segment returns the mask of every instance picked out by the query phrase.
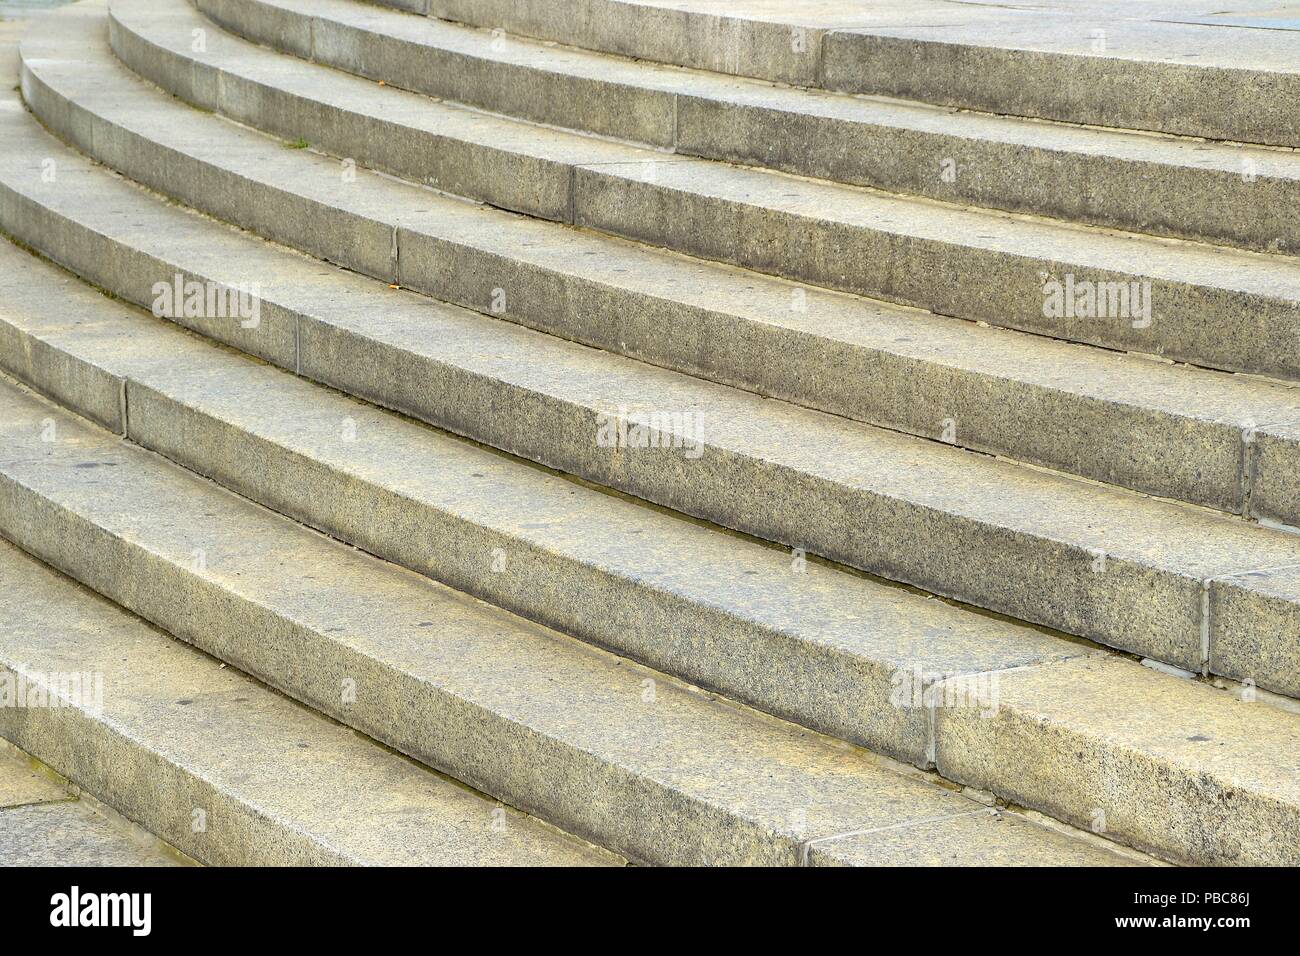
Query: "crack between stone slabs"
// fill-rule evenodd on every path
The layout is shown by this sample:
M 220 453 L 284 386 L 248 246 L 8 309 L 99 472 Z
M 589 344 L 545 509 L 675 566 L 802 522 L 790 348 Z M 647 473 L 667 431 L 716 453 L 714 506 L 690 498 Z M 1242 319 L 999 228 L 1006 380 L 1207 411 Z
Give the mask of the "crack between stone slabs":
M 674 154 L 678 151 L 680 142 L 679 133 L 679 108 L 680 94 L 675 91 L 672 95 L 672 122 L 671 149 Z
M 69 793 L 63 796 L 44 799 L 36 799 L 8 805 L 0 806 L 0 814 L 15 810 L 27 809 L 33 807 L 49 805 L 70 804 L 76 804 L 80 802 L 79 798 Z
M 127 376 L 121 376 L 118 378 L 119 388 L 119 410 L 120 428 L 119 433 L 122 438 L 128 438 L 129 416 Z
M 399 232 L 400 226 L 400 217 L 394 217 L 391 227 L 390 241 L 390 273 L 388 277 L 388 282 L 394 285 L 398 284 L 400 257 Z
M 1000 812 L 997 808 L 981 807 L 975 810 L 907 821 L 885 826 L 847 831 L 805 841 L 800 844 L 800 866 L 809 866 L 811 850 L 815 844 L 830 842 L 854 836 L 867 835 L 916 827 L 982 814 L 995 814 Z
M 1241 516 L 1246 519 L 1250 518 L 1254 489 L 1258 476 L 1258 445 L 1256 435 L 1262 429 L 1300 424 L 1297 420 L 1267 422 L 1262 424 L 1251 424 L 1239 429 L 1241 444 L 1240 458 L 1239 487 L 1241 498 Z

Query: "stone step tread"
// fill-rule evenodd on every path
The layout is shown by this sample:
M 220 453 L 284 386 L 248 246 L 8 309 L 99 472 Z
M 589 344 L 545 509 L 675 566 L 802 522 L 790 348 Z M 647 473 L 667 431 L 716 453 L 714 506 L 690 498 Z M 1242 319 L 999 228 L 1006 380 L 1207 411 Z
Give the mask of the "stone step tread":
M 457 416 L 448 397 L 467 386 L 468 353 L 458 347 L 440 363 L 422 314 L 406 321 L 394 312 L 400 348 L 378 350 L 365 366 L 348 362 L 346 352 L 366 342 L 356 334 L 322 348 L 321 370 L 311 374 L 563 470 L 765 538 L 808 549 L 877 573 L 1197 670 L 1213 646 L 1211 668 L 1230 677 L 1249 677 L 1274 690 L 1296 692 L 1296 644 L 1289 606 L 1254 593 L 1258 579 L 1228 576 L 1300 564 L 1297 538 L 1181 506 L 1147 499 L 851 423 L 498 325 L 476 382 L 498 397 L 509 379 L 517 383 L 507 406 L 474 402 Z M 678 455 L 629 455 L 596 446 L 600 415 L 625 417 L 620 408 L 685 411 L 705 422 L 726 422 L 725 431 L 709 436 L 696 465 Z M 379 389 L 369 368 L 414 362 L 420 354 L 420 388 Z M 302 337 L 258 352 L 304 369 Z M 739 497 L 727 490 L 737 479 L 709 471 L 713 456 L 743 472 L 752 490 Z M 426 377 L 451 366 L 456 387 L 431 400 Z M 1250 591 L 1215 622 L 1219 593 Z M 491 435 L 484 428 L 482 407 L 501 409 L 505 419 Z M 1269 447 L 1283 460 L 1286 444 L 1259 439 L 1266 465 Z M 790 479 L 817 490 L 788 501 Z M 361 308 L 347 321 L 355 330 L 373 310 Z M 474 337 L 490 326 L 462 316 Z M 1075 596 L 1067 603 L 1051 596 L 1064 586 Z M 237 332 L 229 342 L 247 348 L 248 336 Z M 865 507 L 880 517 L 849 519 Z M 568 416 L 558 441 L 556 415 Z M 529 343 L 519 352 L 508 351 L 510 341 Z M 69 196 L 67 180 L 50 193 Z M 969 558 L 953 562 L 938 555 L 967 554 Z M 38 244 L 60 257 L 53 240 Z M 137 282 L 136 301 L 149 301 Z M 934 528 L 918 540 L 916 527 Z
M 738 24 L 771 24 L 789 29 L 801 27 L 813 30 L 934 35 L 938 37 L 957 37 L 984 45 L 1049 52 L 1097 53 L 1091 27 L 1104 24 L 1140 40 L 1129 47 L 1108 36 L 1105 56 L 1182 63 L 1189 65 L 1261 71 L 1300 72 L 1294 57 L 1298 37 L 1264 30 L 1266 11 L 1280 9 L 1276 0 L 1249 0 L 1234 5 L 1237 17 L 1219 14 L 1223 4 L 1208 0 L 1173 0 L 1160 4 L 1143 3 L 1141 10 L 1126 2 L 983 4 L 955 4 L 930 0 L 894 0 L 850 7 L 821 0 L 644 0 L 566 0 L 562 3 L 528 0 L 377 0 L 378 6 L 422 13 L 468 24 L 519 32 L 516 23 L 530 23 L 539 31 L 528 35 L 566 42 L 588 30 L 618 24 L 618 17 L 595 13 L 621 14 L 625 21 L 637 13 L 658 12 L 684 23 L 724 17 Z M 1262 25 L 1234 50 L 1225 46 L 1223 32 L 1203 29 L 1214 22 L 1243 27 L 1253 21 Z M 619 30 L 619 39 L 655 42 L 657 37 L 636 37 L 633 30 Z M 570 31 L 556 32 L 566 20 Z
M 346 122 L 338 113 L 325 125 L 314 124 L 323 149 L 417 179 L 430 179 L 453 192 L 715 261 L 997 325 L 1220 368 L 1290 377 L 1300 375 L 1294 347 L 1300 267 L 1292 258 L 1116 232 L 1075 224 L 955 206 L 704 160 L 667 156 L 663 160 L 543 165 L 494 145 L 396 150 L 377 144 L 407 137 L 406 131 L 376 138 L 369 123 Z M 222 66 L 193 58 L 185 29 L 167 35 L 166 21 L 126 0 L 112 6 L 113 47 L 131 67 L 190 101 L 293 139 L 309 109 L 296 100 L 265 109 L 265 97 L 278 95 L 274 84 L 249 91 Z M 143 111 L 150 92 L 114 75 L 123 69 L 114 61 L 100 67 L 91 37 L 101 4 L 89 4 L 77 26 L 65 10 L 63 28 L 26 45 L 30 68 L 76 99 L 138 96 Z M 1066 309 L 1061 288 L 1053 301 L 1045 284 L 1051 278 L 1072 290 L 1101 282 L 1103 318 L 1095 318 L 1086 304 Z M 278 61 L 280 71 L 312 70 L 310 65 L 241 43 L 241 49 Z M 321 82 L 351 82 L 333 70 Z M 64 30 L 85 37 L 73 45 Z M 199 16 L 178 6 L 176 15 Z M 64 66 L 47 61 L 62 55 Z
M 48 768 L 37 769 L 38 764 L 22 752 L 0 741 L 0 866 L 132 866 L 161 867 L 186 865 L 192 862 L 157 840 L 151 834 L 82 799 L 55 782 Z M 4 706 L 18 706 L 12 700 Z
M 15 389 L 0 385 L 7 450 L 1 465 L 8 519 L 4 530 L 37 554 L 209 652 L 455 776 L 642 861 L 657 863 L 799 863 L 841 834 L 982 810 L 977 803 L 952 791 L 889 769 L 864 752 L 700 694 L 667 677 L 512 617 L 301 528 Z M 1009 842 L 1019 863 L 1120 862 L 1108 849 L 1018 820 L 1004 827 L 989 814 L 981 836 L 959 848 L 961 862 L 977 863 Z M 54 419 L 55 441 L 43 441 L 44 421 Z M 927 829 L 922 842 L 945 841 Z M 253 636 L 276 633 L 273 645 Z M 301 735 L 279 733 L 286 745 Z
M 455 202 L 359 171 L 349 190 L 355 208 L 429 209 L 420 227 L 473 259 L 459 268 L 415 269 L 404 279 L 441 298 L 593 345 L 829 412 L 1157 494 L 1239 513 L 1244 505 L 1242 433 L 1262 425 L 1300 420 L 1300 393 L 1277 384 L 1170 365 L 1002 330 L 998 331 L 817 290 L 799 290 L 780 280 L 687 260 L 665 252 Z M 315 182 L 335 193 L 337 170 L 325 159 L 302 153 L 302 169 L 276 178 L 281 188 Z M 281 153 L 238 131 L 226 129 L 250 152 L 260 145 L 266 162 Z M 491 271 L 508 275 L 506 302 L 497 309 Z M 23 146 L 14 162 L 30 165 L 41 148 Z M 122 233 L 114 214 L 96 224 L 98 231 Z M 1255 503 L 1261 514 L 1287 520 L 1260 496 Z M 157 239 L 152 229 L 131 230 L 137 244 Z M 386 212 L 390 229 L 403 220 Z M 226 241 L 221 255 L 238 256 Z M 946 419 L 959 426 L 946 435 Z M 127 171 L 148 178 L 138 165 Z M 793 308 L 798 291 L 804 308 Z M 666 311 L 677 321 L 666 328 Z
M 614 858 L 512 811 L 494 817 L 495 803 L 434 775 L 278 695 L 249 678 L 172 639 L 2 541 L 0 559 L 5 587 L 0 595 L 0 668 L 32 686 L 64 672 L 103 675 L 102 709 L 94 699 L 67 708 L 0 708 L 0 733 L 94 796 L 199 861 L 216 865 L 333 864 L 589 865 L 616 862 Z M 76 431 L 75 419 L 3 385 L 7 419 L 21 406 Z M 10 515 L 12 486 L 5 482 L 5 512 Z M 110 437 L 104 460 L 123 447 Z M 49 460 L 46 445 L 28 463 Z
M 312 510 L 312 520 L 343 538 L 432 575 L 470 581 L 472 592 L 563 622 L 610 646 L 629 645 L 643 657 L 666 656 L 670 665 L 707 668 L 769 709 L 804 714 L 812 701 L 814 721 L 921 763 L 929 753 L 958 766 L 972 731 L 962 723 L 998 715 L 1001 680 L 1027 669 L 1035 672 L 1094 657 L 1083 648 L 812 565 L 794 575 L 783 556 L 628 503 L 516 468 L 484 451 L 436 439 L 428 430 L 419 446 L 384 428 L 384 415 L 234 355 L 79 287 L 49 281 L 52 268 L 33 262 L 21 271 L 46 307 L 38 312 L 6 289 L 4 314 L 26 333 L 24 351 L 54 340 L 68 367 L 108 366 L 114 370 L 98 389 L 117 395 L 125 374 L 130 437 L 289 513 Z M 1120 660 L 1111 683 L 1094 682 L 1089 697 L 1075 700 L 1079 711 L 1053 724 L 1049 743 L 1034 742 L 1039 751 L 1070 748 L 1035 765 L 1035 773 L 1006 781 L 1022 803 L 1051 811 L 1065 792 L 1109 813 L 1108 834 L 1175 858 L 1253 859 L 1261 851 L 1181 828 L 1179 844 L 1169 844 L 1132 809 L 1145 806 L 1152 760 L 1173 783 L 1158 805 L 1187 821 L 1204 817 L 1196 808 L 1207 774 L 1241 796 L 1240 808 L 1258 795 L 1273 809 L 1297 778 L 1285 759 L 1237 761 L 1229 749 L 1207 766 L 1193 748 L 1176 749 L 1192 714 L 1195 735 L 1279 747 L 1293 735 L 1296 717 L 1275 708 L 1236 703 L 1226 694 Z M 216 574 L 266 608 L 265 589 L 284 596 L 288 584 L 274 569 L 253 570 L 246 562 L 270 562 L 278 568 L 319 568 L 321 561 L 267 546 L 270 534 L 236 521 L 222 545 L 218 521 L 183 520 L 157 504 L 171 498 L 165 488 L 124 472 L 121 455 L 111 469 L 77 467 L 94 461 L 83 446 L 61 473 L 22 449 L 47 424 L 38 406 L 14 431 L 20 483 L 37 495 L 76 495 L 75 508 L 113 529 L 126 547 L 144 546 L 169 559 L 176 572 L 194 579 L 194 528 L 203 525 L 202 574 Z M 283 472 L 262 447 L 241 443 L 162 394 L 186 390 L 158 380 L 160 374 L 192 381 L 192 395 L 226 393 L 245 418 L 316 419 L 315 434 L 298 452 L 300 464 Z M 325 575 L 315 571 L 291 607 L 293 621 L 316 620 L 328 639 L 353 621 L 385 624 L 384 636 L 412 628 L 370 608 L 343 621 L 334 605 L 319 610 L 318 584 L 340 594 L 383 595 L 384 607 L 395 607 L 392 590 L 373 584 L 359 571 Z M 479 522 L 495 521 L 513 536 L 474 540 L 421 517 L 422 478 L 433 461 L 459 483 L 453 503 Z M 1147 739 L 1134 738 L 1124 723 L 1110 727 L 1111 698 L 1151 682 L 1174 703 Z M 341 439 L 346 448 L 372 447 L 371 466 L 339 489 L 312 480 L 313 459 L 331 458 Z M 228 628 L 171 622 L 191 605 L 148 590 L 123 601 L 152 600 L 150 614 L 179 631 L 197 626 L 196 640 L 217 640 L 222 633 L 257 633 L 270 624 Z M 30 503 L 9 513 L 32 516 L 15 536 L 34 549 L 43 538 L 52 550 L 72 538 L 59 533 L 57 516 Z M 1057 715 L 1033 683 L 1020 693 L 1018 723 L 1033 730 Z M 535 560 L 534 542 L 609 575 L 576 579 Z M 698 606 L 726 606 L 733 619 L 715 630 L 707 616 L 684 620 L 668 603 L 678 594 Z M 104 480 L 120 480 L 143 498 L 144 519 L 102 492 Z M 95 587 L 120 588 L 118 563 L 85 555 Z M 102 335 L 87 336 L 48 314 L 51 300 L 69 303 L 57 315 L 86 314 Z M 1050 767 L 1084 758 L 1099 753 L 1106 773 L 1082 771 L 1063 781 Z M 804 638 L 775 644 L 761 631 L 733 633 L 737 617 Z M 847 666 L 875 676 L 846 678 L 834 641 L 857 641 Z M 929 737 L 934 706 L 944 708 L 943 726 L 955 728 L 951 743 Z M 621 664 L 622 683 L 634 696 L 648 691 L 632 665 Z M 172 496 L 213 518 L 215 505 L 190 490 Z M 354 564 L 386 567 L 351 550 L 329 545 Z M 320 706 L 336 694 L 337 675 L 323 676 Z M 142 522 L 156 513 L 155 543 L 142 544 Z M 136 350 L 116 356 L 103 342 L 134 342 Z M 419 583 L 424 607 L 435 587 L 403 574 L 401 581 Z M 1109 750 L 1112 735 L 1130 749 L 1120 758 Z M 296 538 L 320 550 L 322 539 L 303 531 Z M 1234 819 L 1243 826 L 1260 826 L 1251 810 Z M 257 379 L 279 379 L 285 387 L 270 393 Z M 1140 710 L 1153 693 L 1146 688 L 1127 712 Z M 546 656 L 531 650 L 510 658 L 535 662 Z M 1268 826 L 1287 831 L 1292 824 L 1275 814 Z M 101 402 L 74 393 L 73 408 Z M 606 626 L 603 632 L 580 619 L 584 611 Z M 375 496 L 385 483 L 405 497 Z M 537 678 L 549 687 L 557 676 L 549 667 Z M 393 721 L 383 719 L 372 733 L 393 732 Z M 427 747 L 436 734 L 423 734 L 411 747 Z M 559 606 L 579 595 L 582 612 Z M 1295 843 L 1262 843 L 1270 854 Z M 1070 818 L 1093 827 L 1092 812 Z M 417 627 L 429 620 L 422 612 L 411 615 Z M 475 582 L 466 565 L 486 571 Z M 861 858 L 846 844 L 845 861 Z M 973 826 L 963 809 L 959 827 Z M 830 851 L 821 842 L 800 847 Z M 242 513 L 265 513 L 241 503 Z
M 1258 29 L 1246 31 L 1208 14 L 1221 9 L 1223 4 L 1199 3 L 1203 15 L 1198 17 L 1186 7 L 1168 3 L 1163 10 L 1138 13 L 1114 5 L 1052 10 L 1046 13 L 1024 9 L 986 10 L 959 23 L 929 24 L 885 23 L 855 27 L 852 32 L 930 40 L 947 44 L 1064 54 L 1086 57 L 1184 65 L 1201 69 L 1290 74 L 1300 73 L 1296 55 L 1300 50 L 1300 27 L 1287 30 Z M 1091 30 L 1105 27 L 1105 48 L 1100 50 Z M 1279 6 L 1269 0 L 1262 0 L 1257 6 Z M 1250 4 L 1236 4 L 1237 12 L 1243 12 Z M 1216 23 L 1224 23 L 1221 29 L 1206 29 Z
M 1300 32 L 1295 30 L 1241 29 L 1206 18 L 1200 23 L 1150 21 L 1113 15 L 1039 16 L 1036 11 L 1015 10 L 981 15 L 972 22 L 940 25 L 904 20 L 892 26 L 840 32 L 827 36 L 822 49 L 824 86 L 845 91 L 864 90 L 974 108 L 1081 123 L 1159 130 L 1177 134 L 1290 147 L 1300 146 L 1300 127 L 1289 105 L 1299 82 Z M 897 66 L 906 63 L 916 67 L 913 76 L 899 76 Z

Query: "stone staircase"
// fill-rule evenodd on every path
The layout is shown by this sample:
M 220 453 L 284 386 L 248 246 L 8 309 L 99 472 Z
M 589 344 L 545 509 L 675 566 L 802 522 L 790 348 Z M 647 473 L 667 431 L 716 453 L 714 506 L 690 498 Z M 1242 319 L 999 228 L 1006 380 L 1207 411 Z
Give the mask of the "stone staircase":
M 196 861 L 220 864 L 1297 864 L 1300 856 L 1300 390 L 1300 276 L 1294 208 L 1300 185 L 1286 30 L 1260 40 L 1250 83 L 1237 64 L 1125 53 L 1158 36 L 1173 46 L 1210 26 L 1107 19 L 1114 48 L 1097 53 L 1090 19 L 1062 12 L 1027 40 L 1017 10 L 908 0 L 827 21 L 824 4 L 708 2 L 419 0 L 382 6 L 335 0 L 88 0 L 0 38 L 0 232 L 0 527 L 0 672 L 38 685 L 66 672 L 104 674 L 104 706 L 0 708 L 0 734 Z

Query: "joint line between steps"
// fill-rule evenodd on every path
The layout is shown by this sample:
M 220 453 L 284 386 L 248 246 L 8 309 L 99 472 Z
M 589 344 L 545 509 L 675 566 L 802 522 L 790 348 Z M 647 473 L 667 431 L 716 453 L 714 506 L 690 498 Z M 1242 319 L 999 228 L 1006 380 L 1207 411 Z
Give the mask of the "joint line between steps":
M 1079 652 L 1055 659 L 1007 667 L 948 675 L 925 686 L 922 692 L 930 698 L 925 703 L 927 742 L 925 754 L 928 768 L 934 768 L 937 764 L 937 718 L 939 695 L 936 690 L 949 682 L 983 678 L 988 676 L 1021 672 L 1054 666 L 1098 653 L 1098 649 L 1088 648 L 1081 648 Z
M 880 827 L 867 828 L 847 831 L 805 841 L 800 844 L 800 866 L 808 866 L 812 847 L 816 844 L 828 842 L 854 836 L 868 835 L 915 827 L 983 814 L 993 814 L 998 812 L 996 808 L 981 807 L 974 810 L 907 821 Z
M 119 405 L 120 433 L 123 438 L 128 438 L 129 420 L 128 389 L 128 381 L 126 376 L 119 377 Z
M 1259 430 L 1272 427 L 1296 425 L 1300 423 L 1294 420 L 1272 421 L 1261 424 L 1249 424 L 1239 429 L 1241 443 L 1239 485 L 1241 497 L 1241 516 L 1250 519 L 1254 489 L 1258 476 L 1258 447 L 1255 435 Z
M 672 127 L 671 146 L 673 153 L 677 153 L 679 148 L 679 106 L 680 94 L 674 93 L 672 97 Z

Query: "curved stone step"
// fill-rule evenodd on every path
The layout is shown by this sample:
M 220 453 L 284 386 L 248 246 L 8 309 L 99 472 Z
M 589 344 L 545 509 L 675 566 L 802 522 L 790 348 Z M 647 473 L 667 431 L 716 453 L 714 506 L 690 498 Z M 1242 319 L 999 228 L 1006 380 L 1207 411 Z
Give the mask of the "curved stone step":
M 550 168 L 551 181 L 575 224 L 672 250 L 830 288 L 1063 339 L 1149 353 L 1222 369 L 1293 377 L 1300 373 L 1300 351 L 1294 347 L 1300 325 L 1300 264 L 1293 259 L 942 204 L 743 167 L 673 156 L 647 162 L 630 146 L 626 158 Z M 305 87 L 361 82 L 264 51 L 275 78 L 240 73 L 240 57 L 259 55 L 255 47 L 206 27 L 213 52 L 192 52 L 192 32 L 205 22 L 181 0 L 161 5 L 132 0 L 113 0 L 110 11 L 112 44 L 128 66 L 192 103 L 303 143 L 309 127 L 324 150 L 442 186 L 497 164 L 495 140 L 477 150 L 468 174 L 462 151 L 438 149 L 445 137 L 353 120 L 365 102 L 405 92 L 370 88 L 354 95 L 352 112 L 310 107 L 301 94 Z M 32 60 L 63 59 L 72 75 L 51 82 L 106 96 L 93 49 L 94 4 L 81 15 L 60 15 L 61 24 L 25 42 Z M 413 139 L 426 145 L 400 151 L 385 144 Z M 502 177 L 485 173 L 489 191 Z M 285 82 L 299 86 L 291 96 L 279 87 Z M 465 186 L 473 199 L 489 197 Z M 322 109 L 328 122 L 311 118 Z
M 339 334 L 337 306 L 322 311 L 320 299 L 344 301 L 337 291 L 300 297 L 313 280 L 303 272 L 276 301 L 284 320 L 268 326 L 259 344 L 232 323 L 197 324 L 203 331 L 329 382 L 515 453 L 743 531 L 829 556 L 857 567 L 1195 670 L 1207 669 L 1291 694 L 1300 689 L 1291 600 L 1274 600 L 1278 569 L 1300 564 L 1300 540 L 1288 534 L 1064 479 L 804 411 L 501 326 L 492 336 L 465 316 L 446 315 L 447 346 L 430 345 L 426 313 L 397 318 L 383 331 L 370 323 L 379 306 L 348 309 L 347 328 Z M 127 280 L 95 263 L 116 261 L 124 252 L 90 253 L 85 229 L 63 234 L 72 215 L 24 233 L 26 241 L 140 304 L 151 304 L 150 284 L 175 274 L 161 261 Z M 680 447 L 627 449 L 619 439 L 600 444 L 601 427 L 660 412 L 688 414 L 691 421 L 660 426 Z M 289 460 L 314 442 L 289 421 L 257 430 Z M 276 504 L 321 527 L 332 519 L 312 512 L 309 504 L 287 500 Z M 430 513 L 439 514 L 450 490 L 437 480 L 425 487 Z M 375 541 L 370 530 L 357 528 L 378 554 L 408 554 L 408 546 Z M 364 457 L 347 455 L 333 464 L 347 474 L 367 473 Z M 76 196 L 65 181 L 28 210 Z M 861 741 L 861 729 L 842 730 L 799 713 L 800 721 Z M 727 423 L 722 433 L 687 432 L 696 420 Z M 31 189 L 39 189 L 40 167 L 30 160 L 25 167 Z M 187 259 L 181 269 L 207 276 L 209 267 Z M 530 601 L 516 597 L 503 602 L 526 614 Z M 132 248 L 124 254 L 137 270 L 145 260 Z M 209 189 L 184 192 L 199 203 L 214 192 Z M 274 153 L 247 166 L 256 171 L 275 161 Z M 717 677 L 690 674 L 691 679 L 721 687 Z M 407 381 L 392 378 L 391 368 L 410 369 Z M 759 705 L 786 715 L 790 710 L 765 700 Z M 197 238 L 174 244 L 203 247 Z M 359 348 L 372 356 L 355 363 Z
M 1024 863 L 1121 862 L 1094 845 L 1031 825 L 1013 814 L 996 815 L 953 794 L 877 765 L 869 755 L 684 689 L 673 680 L 507 616 L 297 527 L 4 386 L 0 419 L 0 530 L 141 614 L 361 728 L 490 789 L 519 791 L 521 804 L 614 845 L 662 861 Z M 1300 809 L 1293 742 L 1298 716 L 1139 666 L 1116 656 L 1074 649 L 1027 666 L 913 687 L 889 703 L 848 699 L 856 707 L 924 708 L 939 734 L 930 745 L 940 765 L 990 781 L 990 789 L 1173 859 L 1220 863 L 1291 861 Z M 80 331 L 54 316 L 34 317 L 27 340 L 54 342 L 69 366 L 97 366 L 116 377 L 71 396 L 77 405 L 96 406 L 92 391 L 126 387 L 132 441 L 154 442 L 161 407 L 140 379 L 208 373 L 206 391 L 229 391 L 260 408 L 235 370 L 250 363 L 58 278 L 34 261 L 27 285 L 82 319 Z M 574 589 L 608 613 L 608 592 Z M 177 406 L 171 430 L 196 433 Z M 955 637 L 935 630 L 927 639 L 936 652 Z M 823 695 L 851 694 L 846 687 L 822 687 Z M 277 480 L 259 471 L 244 483 Z M 339 694 L 355 678 L 353 698 Z
M 23 687 L 28 707 L 0 706 L 0 735 L 55 769 L 85 791 L 199 861 L 213 865 L 606 865 L 621 861 L 427 771 L 180 643 L 0 540 L 0 675 Z M 67 442 L 28 444 L 28 467 L 50 468 L 56 448 L 72 460 L 98 453 L 104 467 L 127 450 L 105 433 L 79 446 L 73 437 L 90 432 L 84 424 L 0 381 L 0 415 L 13 434 L 20 421 L 26 438 L 66 427 Z M 14 487 L 8 477 L 0 479 L 0 512 L 12 531 Z M 78 471 L 102 504 L 112 509 L 103 481 L 83 467 Z M 83 525 L 63 545 L 84 555 L 95 548 Z M 32 706 L 52 693 L 61 695 L 62 706 Z M 78 689 L 70 675 L 87 675 Z M 152 582 L 136 581 L 146 593 Z
M 473 207 L 357 171 L 339 192 L 339 167 L 305 152 L 291 170 L 282 150 L 244 133 L 180 111 L 155 114 L 158 103 L 139 82 L 114 86 L 116 108 L 43 60 L 31 74 L 27 94 L 49 124 L 125 173 L 228 219 L 254 221 L 261 232 L 356 269 L 501 318 L 681 371 L 839 415 L 1168 497 L 1293 524 L 1300 523 L 1300 496 L 1286 481 L 1294 442 L 1265 427 L 1300 421 L 1295 391 L 1263 382 L 1189 369 L 953 322 L 685 260 L 637 246 Z M 270 198 L 240 205 L 201 184 L 211 173 L 185 166 L 196 158 L 236 174 L 228 189 L 252 175 Z M 202 150 L 220 139 L 261 157 L 257 164 L 231 164 L 230 154 Z M 182 128 L 190 145 L 187 155 L 162 146 L 153 137 L 172 139 Z M 259 335 L 238 344 L 265 355 L 265 335 Z M 391 250 L 400 239 L 405 263 L 394 266 Z M 91 123 L 102 124 L 98 142 L 92 144 L 86 131 Z M 1261 446 L 1270 449 L 1261 461 L 1252 453 Z M 285 224 L 310 221 L 308 231 Z M 398 211 L 420 209 L 419 219 Z
M 1124 859 L 1086 839 L 1068 836 L 993 810 L 945 788 L 887 769 L 866 753 L 705 696 L 666 677 L 506 615 L 300 528 L 0 382 L 0 429 L 7 437 L 0 472 L 0 529 L 41 557 L 187 641 L 431 765 L 645 863 L 791 865 L 815 862 L 1053 863 L 1120 864 Z M 299 740 L 320 774 L 346 767 L 347 790 L 364 780 L 351 761 L 330 758 L 325 739 L 251 719 L 261 738 L 291 751 Z M 149 688 L 153 709 L 175 710 L 182 695 L 203 716 L 218 696 L 251 711 L 223 673 L 223 691 L 192 695 L 187 688 Z M 505 851 L 516 841 L 496 834 L 489 805 L 462 809 L 463 828 Z M 841 835 L 919 828 L 913 839 L 840 849 Z M 129 659 L 167 676 L 170 660 L 131 646 Z M 355 798 L 345 791 L 329 802 L 335 813 L 353 811 Z M 384 843 L 387 852 L 415 856 L 415 848 L 405 840 Z M 521 823 L 501 817 L 506 832 Z
M 1277 0 L 1250 0 L 1232 5 L 1236 19 L 1210 0 L 1181 0 L 1139 9 L 1111 3 L 958 4 L 914 0 L 846 6 L 811 0 L 515 0 L 377 0 L 381 5 L 430 15 L 508 34 L 519 34 L 616 54 L 809 87 L 887 95 L 999 113 L 1248 142 L 1300 147 L 1300 125 L 1291 106 L 1300 91 L 1300 35 L 1295 30 L 1251 29 L 1250 8 L 1277 9 Z
M 775 169 L 806 176 L 956 202 L 1273 252 L 1300 252 L 1300 224 L 1289 212 L 1300 200 L 1300 159 L 1294 152 L 1021 120 L 892 101 L 810 91 L 627 60 L 482 31 L 344 0 L 196 0 L 197 9 L 222 26 L 250 40 L 387 84 L 533 121 L 643 142 L 681 154 Z M 375 99 L 373 89 L 355 97 L 322 73 L 319 84 L 296 83 L 257 64 L 275 62 L 266 51 L 242 52 L 209 35 L 207 55 L 229 73 L 256 75 L 344 110 Z M 302 129 L 302 136 L 324 144 L 317 132 Z

